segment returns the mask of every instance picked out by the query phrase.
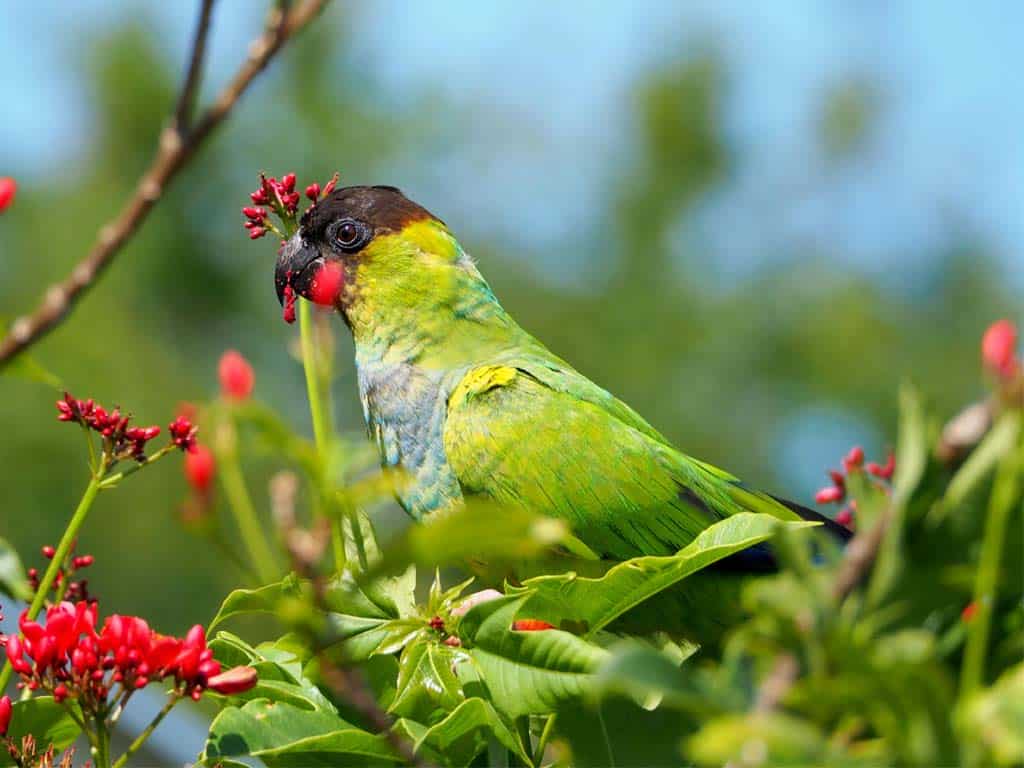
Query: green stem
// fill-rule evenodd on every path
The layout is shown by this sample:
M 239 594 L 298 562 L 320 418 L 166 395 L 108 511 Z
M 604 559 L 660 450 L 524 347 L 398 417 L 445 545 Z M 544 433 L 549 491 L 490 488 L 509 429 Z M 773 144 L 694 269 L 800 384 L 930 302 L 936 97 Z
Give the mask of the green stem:
M 110 768 L 110 734 L 102 717 L 96 716 L 96 741 L 93 748 L 94 756 L 94 763 L 97 768 Z
M 92 477 L 56 549 L 55 554 L 41 580 L 27 614 L 28 620 L 36 620 L 60 569 L 71 549 L 98 493 L 106 466 L 105 459 L 101 459 L 99 469 Z M 12 674 L 12 669 L 8 661 L 0 674 L 0 691 L 5 690 Z
M 123 768 L 131 756 L 140 749 L 151 734 L 178 702 L 182 698 L 176 694 L 172 694 L 172 696 L 161 710 L 148 725 L 131 744 L 127 749 L 124 754 L 119 757 L 111 768 Z
M 221 451 L 220 459 L 222 482 L 240 534 L 261 583 L 268 584 L 276 581 L 279 576 L 275 557 L 264 536 L 241 471 L 236 450 L 233 448 Z
M 1006 530 L 1015 499 L 1019 491 L 1018 486 L 1024 463 L 1024 450 L 1018 433 L 1014 446 L 1001 458 L 991 493 L 981 548 L 973 598 L 977 612 L 969 624 L 961 676 L 961 697 L 967 696 L 983 684 L 992 614 L 996 600 L 1001 557 L 1006 544 Z M 1020 416 L 1007 414 L 1006 418 L 1016 418 L 1018 431 Z
M 306 383 L 316 448 L 319 456 L 320 470 L 323 476 L 320 485 L 325 486 L 331 436 L 331 425 L 329 419 L 329 405 L 325 408 L 325 403 L 330 401 L 324 390 L 329 391 L 329 386 L 321 387 L 322 378 L 318 367 L 314 333 L 312 307 L 309 301 L 299 300 L 299 309 L 300 337 Z M 336 567 L 340 571 L 344 565 L 346 559 L 342 534 L 341 519 L 335 516 L 331 519 L 332 546 Z
M 556 718 L 556 714 L 552 714 L 548 718 L 542 731 L 535 749 L 533 759 L 533 766 L 539 766 L 542 764 L 544 753 L 555 723 Z
M 154 463 L 166 455 L 176 450 L 177 446 L 173 444 L 168 444 L 141 462 L 136 462 L 131 466 L 119 472 L 110 475 L 104 478 L 100 484 L 101 490 L 106 490 L 113 487 L 122 480 L 140 470 Z

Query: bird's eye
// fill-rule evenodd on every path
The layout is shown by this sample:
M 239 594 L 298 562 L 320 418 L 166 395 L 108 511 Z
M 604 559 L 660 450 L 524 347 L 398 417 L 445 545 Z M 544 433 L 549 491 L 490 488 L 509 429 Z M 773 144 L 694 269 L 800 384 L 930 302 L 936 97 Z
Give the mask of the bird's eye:
M 334 243 L 338 248 L 347 251 L 353 251 L 365 244 L 369 230 L 363 223 L 352 219 L 346 218 L 335 223 L 332 228 L 331 236 Z

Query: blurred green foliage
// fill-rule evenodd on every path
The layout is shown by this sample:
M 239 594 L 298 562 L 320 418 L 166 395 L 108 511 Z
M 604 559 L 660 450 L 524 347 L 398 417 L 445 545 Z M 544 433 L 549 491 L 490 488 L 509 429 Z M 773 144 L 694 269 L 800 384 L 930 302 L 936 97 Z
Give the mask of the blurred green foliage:
M 636 408 L 686 451 L 732 470 L 758 485 L 783 493 L 778 442 L 787 421 L 807 407 L 841 408 L 891 440 L 895 411 L 892 382 L 911 373 L 944 414 L 980 393 L 976 341 L 987 322 L 1020 306 L 979 243 L 967 237 L 947 243 L 911 293 L 841 266 L 827 242 L 724 287 L 710 278 L 718 255 L 696 247 L 686 233 L 694 211 L 746 161 L 729 143 L 721 118 L 730 66 L 712 51 L 682 53 L 632 84 L 630 150 L 615 168 L 586 227 L 563 247 L 584 251 L 585 273 L 573 284 L 547 279 L 540 264 L 559 260 L 557 251 L 526 261 L 524 243 L 498 235 L 498 222 L 468 221 L 441 199 L 419 199 L 452 225 L 514 317 L 560 354 Z M 36 348 L 33 355 L 76 395 L 123 405 L 143 423 L 167 423 L 181 401 L 205 399 L 215 391 L 215 362 L 225 347 L 240 349 L 257 367 L 257 394 L 297 424 L 308 425 L 301 368 L 288 352 L 295 331 L 282 323 L 271 285 L 273 250 L 244 240 L 238 211 L 260 168 L 322 178 L 339 168 L 345 181 L 401 184 L 430 175 L 448 147 L 471 137 L 473 106 L 447 104 L 431 91 L 396 105 L 376 96 L 374 75 L 351 52 L 345 14 L 335 11 L 294 44 L 243 100 L 234 115 L 199 155 L 71 319 Z M 9 319 L 31 307 L 49 283 L 66 274 L 131 190 L 151 154 L 182 65 L 160 54 L 159 29 L 127 19 L 116 27 L 83 34 L 76 54 L 89 79 L 94 128 L 75 164 L 43 183 L 23 185 L 17 203 L 0 220 L 0 311 Z M 185 493 L 180 473 L 169 460 L 100 501 L 78 548 L 99 558 L 91 584 L 109 611 L 144 613 L 163 631 L 179 631 L 210 614 L 237 579 L 200 540 L 183 530 L 176 517 Z M 0 532 L 32 562 L 32 552 L 57 538 L 88 477 L 81 442 L 54 418 L 54 389 L 7 375 L 0 379 L 4 428 L 0 451 L 6 496 Z M 860 136 L 871 128 L 871 91 L 856 83 L 822 104 L 822 153 L 856 153 Z M 338 425 L 353 434 L 362 430 L 347 340 L 339 333 Z M 257 456 L 247 464 L 250 491 L 263 515 L 271 462 Z M 488 137 L 497 156 L 507 135 Z M 894 254 L 890 270 L 899 274 L 902 256 Z M 683 231 L 683 258 L 674 246 Z

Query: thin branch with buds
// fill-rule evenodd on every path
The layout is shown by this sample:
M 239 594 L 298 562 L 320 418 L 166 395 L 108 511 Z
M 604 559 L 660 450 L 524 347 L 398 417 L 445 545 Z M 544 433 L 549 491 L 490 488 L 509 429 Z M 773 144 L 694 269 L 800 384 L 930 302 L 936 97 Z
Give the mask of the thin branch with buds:
M 230 113 L 240 97 L 285 44 L 318 16 L 330 0 L 307 0 L 294 8 L 275 5 L 264 33 L 252 43 L 247 59 L 211 105 L 192 124 L 191 113 L 201 75 L 213 1 L 203 0 L 184 82 L 168 125 L 161 134 L 154 159 L 137 184 L 135 191 L 114 220 L 102 227 L 92 248 L 63 281 L 52 285 L 46 291 L 42 301 L 32 314 L 16 318 L 7 335 L 0 342 L 0 369 L 59 325 L 137 231 L 161 197 L 167 186 L 193 157 L 200 146 Z

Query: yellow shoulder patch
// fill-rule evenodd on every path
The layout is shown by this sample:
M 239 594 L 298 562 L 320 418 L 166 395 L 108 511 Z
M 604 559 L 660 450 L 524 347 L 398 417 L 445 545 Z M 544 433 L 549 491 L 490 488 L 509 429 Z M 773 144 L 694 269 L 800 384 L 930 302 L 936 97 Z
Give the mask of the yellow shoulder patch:
M 456 241 L 441 222 L 431 219 L 424 219 L 409 223 L 401 231 L 402 238 L 414 243 L 423 251 L 448 261 L 455 260 L 457 253 Z
M 517 374 L 516 369 L 508 366 L 498 365 L 488 365 L 469 370 L 452 393 L 449 399 L 449 408 L 457 406 L 478 395 L 499 387 L 506 386 L 514 380 Z

